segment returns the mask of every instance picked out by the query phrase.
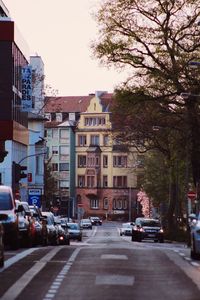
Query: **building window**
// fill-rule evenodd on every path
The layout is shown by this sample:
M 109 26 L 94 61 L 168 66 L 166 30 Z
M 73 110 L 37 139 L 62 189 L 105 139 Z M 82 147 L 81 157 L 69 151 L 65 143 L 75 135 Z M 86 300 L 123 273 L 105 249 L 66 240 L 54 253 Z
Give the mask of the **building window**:
M 106 209 L 106 211 L 109 207 L 109 203 L 108 198 L 104 198 L 103 201 L 103 209 Z
M 103 177 L 103 187 L 107 187 L 108 185 L 108 177 L 109 176 L 105 175 Z
M 86 156 L 84 155 L 78 155 L 78 166 L 79 168 L 84 167 L 86 167 Z
M 90 199 L 90 208 L 93 209 L 99 209 L 99 200 L 97 199 Z
M 123 209 L 128 209 L 128 203 L 127 199 L 123 199 Z
M 105 117 L 86 117 L 84 120 L 84 125 L 87 126 L 100 126 L 105 125 L 106 121 L 105 123 Z
M 59 187 L 63 189 L 65 189 L 69 188 L 69 181 L 64 180 L 60 180 L 59 183 Z
M 58 146 L 52 146 L 52 154 L 54 155 L 58 155 Z
M 47 136 L 48 138 L 52 138 L 52 129 L 47 129 Z
M 90 188 L 95 187 L 95 176 L 91 175 L 87 175 L 87 187 L 92 187 Z
M 51 121 L 56 121 L 56 113 L 51 113 Z
M 41 173 L 42 175 L 42 157 L 40 156 L 36 156 L 36 174 L 40 175 Z
M 127 156 L 113 156 L 113 167 L 127 167 Z
M 56 121 L 61 122 L 62 122 L 62 113 L 56 113 Z
M 52 131 L 52 137 L 53 139 L 57 139 L 58 137 L 58 129 L 53 128 Z
M 108 135 L 104 135 L 103 138 L 103 145 L 106 146 L 108 145 L 108 138 L 109 140 Z
M 52 171 L 58 171 L 58 163 L 52 163 Z
M 93 145 L 99 145 L 99 135 L 91 135 L 90 144 Z
M 120 199 L 115 199 L 114 197 L 113 202 L 113 209 L 116 210 L 122 210 L 123 208 L 123 200 L 119 198 Z
M 86 146 L 87 144 L 87 140 L 86 135 L 78 135 L 78 146 Z
M 127 187 L 127 176 L 114 176 L 113 179 L 113 187 L 119 188 L 122 187 Z
M 62 144 L 66 143 L 65 144 L 69 143 L 69 133 L 68 129 L 60 129 L 60 143 Z
M 78 187 L 84 187 L 85 185 L 85 176 L 83 176 L 79 175 L 78 178 Z
M 103 155 L 103 168 L 107 168 L 108 166 L 108 156 L 107 155 Z
M 59 171 L 69 171 L 69 163 L 60 163 L 59 166 Z
M 69 147 L 67 146 L 60 146 L 60 160 L 67 160 L 69 157 Z
M 137 168 L 144 168 L 144 166 L 145 156 L 143 155 L 138 155 L 137 158 L 137 163 L 136 161 Z

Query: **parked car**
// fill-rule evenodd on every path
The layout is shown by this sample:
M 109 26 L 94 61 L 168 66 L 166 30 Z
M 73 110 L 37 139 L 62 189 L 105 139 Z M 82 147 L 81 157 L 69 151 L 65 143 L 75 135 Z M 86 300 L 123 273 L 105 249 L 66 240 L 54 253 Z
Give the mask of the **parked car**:
M 3 230 L 3 226 L 0 222 L 0 267 L 3 267 L 4 265 L 4 249 L 3 236 L 4 232 Z
M 30 210 L 29 206 L 27 202 L 22 202 L 18 200 L 15 200 L 16 207 L 17 211 L 18 221 L 19 237 L 21 245 L 27 247 L 31 247 L 35 244 L 36 238 L 36 232 L 35 223 Z
M 18 249 L 19 247 L 19 237 L 18 218 L 16 212 L 15 202 L 14 199 L 11 187 L 2 185 L 0 187 L 0 215 L 1 223 L 3 224 L 4 232 L 4 243 L 5 245 L 9 245 L 12 249 Z
M 70 235 L 68 229 L 67 224 L 65 224 L 61 223 L 61 220 L 59 216 L 54 216 L 54 220 L 56 228 L 58 232 L 58 241 L 60 245 L 70 245 Z
M 42 216 L 42 213 L 39 207 L 35 205 L 29 205 L 30 210 L 32 214 L 33 219 L 34 219 L 36 235 L 35 237 L 36 239 L 35 243 L 38 244 L 42 245 L 44 246 L 48 244 L 47 227 L 47 223 L 46 219 Z
M 82 230 L 79 224 L 77 223 L 73 223 L 73 222 L 71 223 L 67 223 L 69 233 L 70 237 L 70 239 L 77 239 L 78 241 L 82 241 Z
M 46 219 L 47 229 L 47 243 L 50 245 L 58 245 L 59 243 L 59 239 L 57 227 L 56 227 L 53 213 L 51 212 L 42 212 L 42 216 Z
M 191 247 L 190 254 L 192 259 L 200 259 L 200 214 L 199 217 L 194 217 L 191 223 L 190 224 L 190 229 L 191 243 Z
M 80 223 L 80 227 L 83 229 L 92 229 L 92 224 L 90 220 L 91 219 L 81 219 Z
M 102 221 L 99 217 L 95 216 L 92 216 L 89 218 L 93 226 L 94 225 L 102 225 Z
M 132 241 L 136 241 L 140 242 L 143 240 L 154 240 L 154 242 L 158 242 L 163 243 L 164 241 L 164 233 L 161 225 L 159 221 L 160 220 L 148 218 L 136 218 L 135 223 L 135 224 L 132 229 Z
M 123 223 L 120 229 L 120 236 L 131 236 L 132 234 L 132 230 L 134 223 L 130 222 L 126 222 L 128 223 Z

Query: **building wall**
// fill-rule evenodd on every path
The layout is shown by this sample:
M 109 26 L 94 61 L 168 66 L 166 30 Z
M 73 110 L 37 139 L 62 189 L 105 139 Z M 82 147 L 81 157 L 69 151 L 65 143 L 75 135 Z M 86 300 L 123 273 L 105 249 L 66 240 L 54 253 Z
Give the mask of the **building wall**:
M 104 107 L 101 103 L 100 98 L 96 95 L 91 100 L 86 112 L 82 113 L 77 127 L 76 134 L 76 186 L 77 204 L 84 216 L 98 215 L 105 218 L 116 219 L 126 219 L 130 218 L 129 211 L 133 208 L 136 201 L 137 189 L 137 176 L 136 171 L 137 151 L 134 149 L 130 152 L 125 148 L 115 144 L 112 137 L 112 125 L 110 119 L 111 114 L 107 111 L 104 111 Z M 113 163 L 115 155 L 121 162 L 121 156 L 126 162 L 125 166 L 114 167 Z M 94 176 L 94 184 L 91 188 L 88 178 L 88 173 L 93 174 Z M 99 144 L 96 148 L 92 140 L 92 136 L 99 136 Z M 86 166 L 80 166 L 80 156 L 86 156 Z M 123 177 L 124 183 L 119 187 L 116 183 L 114 187 L 114 176 L 118 182 Z M 80 145 L 80 136 L 85 136 L 87 143 L 84 145 Z M 99 163 L 98 165 L 91 165 L 89 161 L 94 161 L 95 157 Z M 107 156 L 107 165 L 105 166 L 104 156 Z M 104 176 L 107 176 L 107 183 L 105 186 Z M 105 136 L 108 136 L 107 142 L 105 144 Z M 82 176 L 84 179 L 85 183 L 82 183 Z

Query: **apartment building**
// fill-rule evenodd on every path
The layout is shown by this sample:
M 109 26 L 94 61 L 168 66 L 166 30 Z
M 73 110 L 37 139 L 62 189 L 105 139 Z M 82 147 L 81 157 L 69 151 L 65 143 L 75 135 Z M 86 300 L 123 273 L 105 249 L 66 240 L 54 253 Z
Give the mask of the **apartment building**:
M 45 107 L 44 105 L 45 116 L 48 120 L 45 124 L 45 136 L 48 155 L 46 161 L 51 169 L 51 173 L 55 179 L 56 183 L 56 189 L 48 200 L 46 199 L 48 205 L 52 206 L 54 211 L 73 217 L 77 215 L 76 195 L 75 186 L 75 171 L 76 173 L 75 164 L 75 128 L 81 112 L 86 110 L 90 100 L 94 96 L 88 95 L 90 96 L 60 97 L 47 97 L 45 100 Z
M 138 189 L 137 188 L 137 170 L 140 165 L 138 165 L 138 154 L 135 148 L 131 150 L 124 146 L 116 143 L 113 139 L 112 132 L 111 113 L 110 109 L 113 99 L 113 95 L 105 92 L 96 92 L 91 99 L 86 111 L 80 113 L 80 118 L 76 130 L 76 192 L 78 211 L 79 217 L 97 216 L 113 220 L 117 219 L 126 220 L 131 220 L 136 213 L 136 206 Z

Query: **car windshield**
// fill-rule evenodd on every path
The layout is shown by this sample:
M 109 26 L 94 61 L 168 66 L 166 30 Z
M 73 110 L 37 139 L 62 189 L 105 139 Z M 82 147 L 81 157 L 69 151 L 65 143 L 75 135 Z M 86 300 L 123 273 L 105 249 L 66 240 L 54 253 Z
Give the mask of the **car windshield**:
M 74 224 L 76 223 L 72 224 L 68 224 L 68 227 L 71 229 L 78 229 L 78 224 Z
M 156 227 L 160 227 L 160 225 L 159 221 L 153 220 L 145 220 L 141 222 L 141 225 L 144 226 Z
M 122 224 L 123 229 L 124 228 L 128 228 L 126 227 L 130 228 L 133 227 L 129 224 Z
M 0 210 L 9 210 L 13 209 L 13 205 L 11 197 L 9 193 L 1 192 L 0 193 Z

